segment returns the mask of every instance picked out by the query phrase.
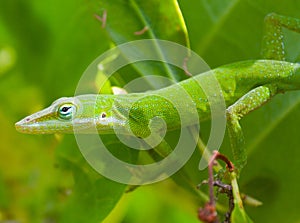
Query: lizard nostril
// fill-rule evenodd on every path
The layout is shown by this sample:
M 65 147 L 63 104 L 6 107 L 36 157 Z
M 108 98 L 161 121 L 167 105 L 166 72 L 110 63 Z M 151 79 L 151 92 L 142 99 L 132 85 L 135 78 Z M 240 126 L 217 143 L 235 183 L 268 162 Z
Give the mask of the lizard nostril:
M 30 118 L 26 118 L 25 121 L 30 121 Z

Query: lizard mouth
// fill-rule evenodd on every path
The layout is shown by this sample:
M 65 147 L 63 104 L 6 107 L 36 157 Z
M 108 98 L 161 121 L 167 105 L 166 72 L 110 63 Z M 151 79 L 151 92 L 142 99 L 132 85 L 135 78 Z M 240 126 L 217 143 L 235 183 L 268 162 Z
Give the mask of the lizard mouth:
M 15 127 L 17 131 L 23 133 L 27 133 L 29 131 L 30 133 L 30 130 L 33 126 L 34 128 L 34 123 L 32 123 L 32 121 L 30 117 L 31 116 L 28 116 L 16 123 L 15 122 Z
M 15 124 L 15 127 L 17 131 L 21 133 L 32 134 L 51 134 L 56 132 L 54 130 L 52 131 L 47 128 L 48 123 L 38 123 L 35 118 L 32 117 L 33 115 L 26 117 Z
M 113 127 L 110 126 L 110 122 L 115 120 L 108 119 L 99 121 L 98 123 L 95 123 L 95 120 L 91 118 L 75 118 L 77 119 L 67 121 L 63 120 L 58 121 L 54 119 L 54 120 L 48 119 L 48 117 L 53 115 L 51 113 L 41 116 L 41 111 L 26 117 L 15 124 L 16 130 L 21 133 L 32 134 L 48 134 L 63 133 L 70 134 L 77 133 L 98 134 L 98 131 L 107 131 Z
M 40 116 L 41 112 L 38 112 L 36 113 L 26 117 L 19 121 L 20 122 L 15 123 L 15 127 L 18 132 L 25 133 L 33 134 L 40 129 L 41 125 L 36 122 L 36 121 Z
M 46 120 L 45 119 L 50 116 L 52 116 L 54 115 L 51 109 L 47 108 L 43 110 L 42 110 L 24 118 L 15 124 L 15 127 L 18 132 L 30 134 L 45 134 L 49 133 L 47 131 L 46 124 L 48 124 Z

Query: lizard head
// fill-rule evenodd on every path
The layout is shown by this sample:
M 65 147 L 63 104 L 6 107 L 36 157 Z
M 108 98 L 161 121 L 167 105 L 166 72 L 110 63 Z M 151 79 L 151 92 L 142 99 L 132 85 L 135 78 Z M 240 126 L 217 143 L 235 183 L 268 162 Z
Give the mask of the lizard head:
M 66 133 L 98 133 L 98 131 L 103 134 L 112 132 L 114 127 L 122 124 L 121 116 L 117 118 L 112 115 L 112 107 L 114 96 L 112 95 L 82 95 L 75 97 L 68 97 L 61 98 L 53 102 L 50 106 L 23 119 L 14 125 L 19 132 L 33 134 L 43 134 Z

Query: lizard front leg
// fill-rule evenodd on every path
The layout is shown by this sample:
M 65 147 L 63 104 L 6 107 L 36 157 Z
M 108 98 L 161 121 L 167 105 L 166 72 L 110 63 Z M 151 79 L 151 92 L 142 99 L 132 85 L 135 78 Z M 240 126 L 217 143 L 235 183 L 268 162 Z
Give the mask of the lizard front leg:
M 239 171 L 244 167 L 247 161 L 247 157 L 246 153 L 244 136 L 239 120 L 247 114 L 256 109 L 260 107 L 270 99 L 276 94 L 277 89 L 275 85 L 265 85 L 257 87 L 250 91 L 242 97 L 232 105 L 228 107 L 226 111 L 227 119 L 227 128 L 229 135 L 231 145 L 235 162 L 236 168 Z
M 284 41 L 283 32 L 282 28 L 285 27 L 284 28 L 300 33 L 300 20 L 296 18 L 287 17 L 285 16 L 279 15 L 275 13 L 269 13 L 265 18 L 265 35 L 264 33 L 262 52 L 263 58 L 268 59 L 272 59 L 276 60 L 285 61 Z

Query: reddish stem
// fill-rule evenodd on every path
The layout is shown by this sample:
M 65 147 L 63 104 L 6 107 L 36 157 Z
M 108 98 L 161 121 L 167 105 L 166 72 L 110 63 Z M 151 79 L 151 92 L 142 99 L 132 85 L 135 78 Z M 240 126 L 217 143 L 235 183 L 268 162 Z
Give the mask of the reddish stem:
M 102 23 L 102 28 L 105 28 L 106 24 L 107 16 L 107 11 L 105 10 L 104 9 L 102 17 L 96 14 L 94 14 L 94 17 Z
M 185 57 L 184 60 L 183 65 L 183 69 L 186 75 L 191 77 L 192 75 L 188 70 L 187 66 L 187 62 L 189 58 L 187 57 Z
M 217 151 L 214 151 L 212 156 L 209 162 L 208 169 L 209 176 L 208 180 L 209 192 L 209 201 L 205 206 L 204 208 L 200 208 L 199 211 L 198 215 L 199 219 L 205 222 L 210 223 L 218 223 L 219 221 L 217 216 L 216 207 L 216 203 L 214 195 L 214 186 L 215 184 L 213 172 L 213 167 L 215 164 L 215 160 L 219 159 L 225 162 L 227 168 L 230 172 L 234 171 L 234 166 L 230 160 L 225 156 Z M 228 216 L 230 216 L 232 210 L 231 209 Z M 231 205 L 231 200 L 230 203 Z
M 145 32 L 149 30 L 149 29 L 146 25 L 143 29 L 138 31 L 134 32 L 135 35 L 141 35 L 145 33 Z

